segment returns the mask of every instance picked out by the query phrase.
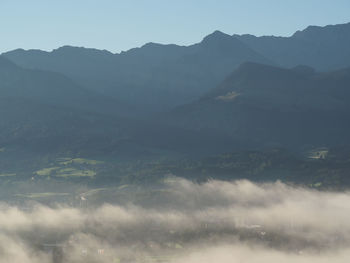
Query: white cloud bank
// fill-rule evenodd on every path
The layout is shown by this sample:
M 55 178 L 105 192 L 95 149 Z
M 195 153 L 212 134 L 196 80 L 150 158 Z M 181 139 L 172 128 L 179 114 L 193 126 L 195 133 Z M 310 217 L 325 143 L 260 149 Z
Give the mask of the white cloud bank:
M 350 262 L 350 193 L 339 193 L 321 192 L 288 186 L 281 183 L 267 184 L 256 184 L 246 181 L 226 182 L 216 181 L 200 184 L 177 178 L 156 191 L 146 190 L 145 205 L 130 204 L 121 206 L 107 204 L 96 208 L 84 209 L 62 206 L 52 208 L 38 204 L 33 208 L 24 210 L 17 207 L 2 204 L 0 208 L 0 262 L 24 263 L 65 262 L 145 262 L 163 261 L 177 263 L 216 262 L 226 263 L 285 262 L 333 262 L 337 263 Z

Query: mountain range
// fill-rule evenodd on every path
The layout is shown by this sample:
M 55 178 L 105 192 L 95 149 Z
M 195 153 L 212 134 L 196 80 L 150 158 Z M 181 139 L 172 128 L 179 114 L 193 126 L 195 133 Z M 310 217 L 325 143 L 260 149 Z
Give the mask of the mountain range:
M 257 37 L 250 35 L 227 35 L 217 30 L 203 39 L 200 43 L 188 46 L 166 45 L 152 43 L 117 54 L 102 50 L 65 46 L 49 52 L 37 50 L 15 50 L 2 54 L 20 66 L 31 69 L 36 69 L 61 73 L 70 78 L 80 85 L 103 94 L 117 98 L 121 101 L 138 105 L 140 107 L 144 106 L 142 111 L 162 111 L 192 101 L 216 86 L 228 75 L 241 64 L 248 61 L 285 67 L 294 67 L 300 65 L 306 65 L 321 71 L 328 71 L 350 66 L 350 23 L 332 26 L 320 27 L 312 26 L 297 32 L 290 37 L 277 37 L 271 36 Z
M 311 26 L 288 37 L 240 35 L 230 35 L 217 31 L 207 36 L 199 43 L 188 46 L 166 45 L 152 43 L 117 54 L 102 50 L 65 46 L 49 52 L 38 50 L 14 50 L 0 55 L 0 109 L 1 119 L 0 148 L 15 149 L 19 148 L 35 152 L 42 151 L 105 155 L 111 154 L 137 156 L 149 156 L 156 152 L 160 157 L 168 152 L 179 154 L 209 154 L 252 148 L 286 147 L 294 150 L 308 147 L 333 146 L 349 144 L 350 84 L 350 24 L 321 27 Z
M 114 54 L 104 51 L 66 46 L 50 52 L 35 50 L 16 50 L 2 55 L 19 65 L 26 68 L 46 70 L 62 73 L 82 85 L 90 89 L 126 102 L 144 106 L 146 110 L 160 111 L 192 100 L 215 85 L 241 63 L 247 60 L 265 63 L 269 63 L 269 61 L 238 40 L 219 32 L 216 32 L 204 39 L 201 43 L 186 47 L 150 43 L 140 48 L 136 48 L 120 54 Z

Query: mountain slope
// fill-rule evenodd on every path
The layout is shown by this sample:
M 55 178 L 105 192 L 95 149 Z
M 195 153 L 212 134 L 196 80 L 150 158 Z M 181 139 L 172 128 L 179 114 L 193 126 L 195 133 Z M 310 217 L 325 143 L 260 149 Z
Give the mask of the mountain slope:
M 59 154 L 63 152 L 77 152 L 92 151 L 99 152 L 106 148 L 113 148 L 112 141 L 116 142 L 126 137 L 125 124 L 115 118 L 108 118 L 100 114 L 86 112 L 75 109 L 58 107 L 39 103 L 36 101 L 20 98 L 0 98 L 0 114 L 1 118 L 0 131 L 0 147 L 25 149 L 30 152 L 49 152 Z
M 67 77 L 59 73 L 40 70 L 25 69 L 18 66 L 3 57 L 0 57 L 0 98 L 21 98 L 33 100 L 45 104 L 80 109 L 89 111 L 120 115 L 132 114 L 133 109 L 127 105 L 119 102 L 118 100 L 109 98 L 84 88 L 77 84 Z
M 20 98 L 0 98 L 0 149 L 6 149 L 5 156 L 8 151 L 13 153 L 13 161 L 17 160 L 16 154 L 24 151 L 34 156 L 49 154 L 55 156 L 97 156 L 101 158 L 127 158 L 133 160 L 156 157 L 163 158 L 170 156 L 201 156 L 235 149 L 239 144 L 227 137 L 217 138 L 208 133 L 194 131 L 153 122 L 140 121 L 74 109 L 42 104 L 32 100 Z M 5 154 L 0 152 L 2 159 Z
M 234 72 L 219 86 L 195 102 L 178 108 L 170 112 L 165 119 L 171 123 L 183 127 L 187 127 L 197 130 L 212 130 L 224 133 L 238 139 L 247 140 L 257 145 L 274 145 L 292 147 L 300 147 L 306 144 L 335 144 L 350 143 L 347 135 L 350 130 L 349 118 L 350 114 L 350 78 L 350 70 L 345 70 L 324 74 L 316 73 L 308 67 L 299 67 L 292 69 L 285 69 L 253 63 L 245 63 Z
M 24 149 L 28 151 L 42 151 L 57 154 L 64 152 L 72 152 L 84 154 L 94 152 L 104 156 L 112 153 L 121 156 L 130 155 L 133 159 L 141 155 L 145 157 L 154 151 L 158 154 L 165 152 L 177 154 L 196 154 L 216 152 L 223 150 L 227 146 L 224 138 L 220 141 L 208 134 L 191 131 L 162 124 L 155 121 L 142 121 L 120 115 L 130 115 L 117 101 L 89 90 L 82 88 L 66 77 L 58 73 L 36 70 L 29 70 L 20 67 L 0 56 L 0 147 Z

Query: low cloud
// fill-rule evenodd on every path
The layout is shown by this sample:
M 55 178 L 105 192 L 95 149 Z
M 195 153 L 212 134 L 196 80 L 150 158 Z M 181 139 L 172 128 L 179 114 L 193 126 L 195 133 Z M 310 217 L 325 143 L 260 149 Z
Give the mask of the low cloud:
M 26 263 L 65 262 L 145 262 L 151 261 L 192 263 L 199 262 L 302 262 L 347 262 L 350 258 L 350 193 L 345 192 L 339 193 L 323 192 L 297 187 L 288 186 L 281 183 L 257 184 L 247 181 L 224 182 L 215 180 L 202 184 L 194 183 L 183 179 L 173 178 L 162 185 L 154 188 L 138 187 L 138 194 L 143 199 L 130 198 L 130 202 L 124 202 L 118 205 L 118 200 L 112 203 L 99 206 L 79 208 L 62 205 L 51 207 L 39 204 L 29 207 L 16 207 L 4 203 L 0 207 L 0 262 Z M 131 196 L 136 195 L 132 187 L 127 194 Z

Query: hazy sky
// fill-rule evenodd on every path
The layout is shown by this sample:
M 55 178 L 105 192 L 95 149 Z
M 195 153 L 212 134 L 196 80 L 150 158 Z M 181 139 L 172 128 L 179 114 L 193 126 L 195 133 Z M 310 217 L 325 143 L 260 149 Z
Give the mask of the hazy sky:
M 26 49 L 33 48 L 49 50 L 65 45 L 92 47 L 111 50 L 117 52 L 141 45 L 148 42 L 171 43 L 186 45 L 200 41 L 206 35 L 217 29 L 229 34 L 249 33 L 259 35 L 279 35 L 288 36 L 298 29 L 302 29 L 309 25 L 323 25 L 350 22 L 350 0 L 344 0 L 29 0 L 0 0 L 0 52 L 10 50 L 21 47 Z

